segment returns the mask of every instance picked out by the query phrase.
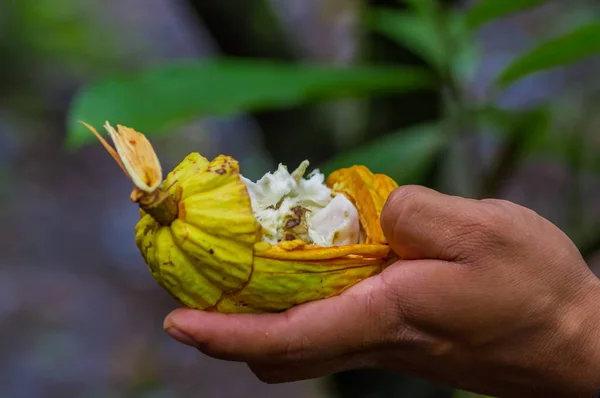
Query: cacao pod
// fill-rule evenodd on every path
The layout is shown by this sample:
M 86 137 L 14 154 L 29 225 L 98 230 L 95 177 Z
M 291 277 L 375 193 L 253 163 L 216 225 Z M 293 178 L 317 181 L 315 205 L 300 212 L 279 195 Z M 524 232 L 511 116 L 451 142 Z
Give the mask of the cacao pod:
M 303 162 L 292 174 L 283 166 L 254 183 L 244 178 L 235 159 L 221 155 L 210 161 L 197 153 L 191 153 L 163 179 L 160 163 L 150 143 L 144 135 L 119 124 L 115 130 L 107 121 L 105 126 L 116 148 L 111 147 L 94 128 L 84 123 L 98 138 L 135 185 L 130 198 L 140 206 L 140 219 L 135 226 L 135 242 L 154 279 L 180 303 L 190 308 L 227 313 L 240 312 L 278 312 L 299 304 L 337 295 L 358 282 L 380 272 L 396 259 L 384 237 L 379 220 L 382 209 L 388 196 L 398 185 L 388 176 L 373 173 L 364 166 L 353 166 L 335 171 L 326 179 L 316 170 L 304 179 L 308 161 Z

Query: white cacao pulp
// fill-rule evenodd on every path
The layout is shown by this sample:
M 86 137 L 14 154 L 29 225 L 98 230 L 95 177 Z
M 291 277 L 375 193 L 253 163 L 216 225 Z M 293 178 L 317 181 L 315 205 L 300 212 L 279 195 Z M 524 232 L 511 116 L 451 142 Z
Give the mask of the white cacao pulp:
M 325 176 L 316 169 L 303 178 L 309 163 L 306 159 L 300 166 L 290 174 L 286 166 L 280 164 L 277 170 L 273 173 L 269 172 L 256 182 L 251 181 L 242 177 L 250 196 L 255 217 L 262 227 L 262 240 L 274 245 L 280 241 L 287 240 L 300 239 L 308 243 L 323 246 L 336 246 L 356 244 L 360 242 L 360 227 L 358 213 L 355 207 L 344 195 L 333 193 L 325 184 Z

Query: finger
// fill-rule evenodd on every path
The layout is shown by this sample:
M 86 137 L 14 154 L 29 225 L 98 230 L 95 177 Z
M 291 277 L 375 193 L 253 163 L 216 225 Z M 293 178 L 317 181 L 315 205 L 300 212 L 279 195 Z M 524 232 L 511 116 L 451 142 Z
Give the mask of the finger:
M 392 290 L 405 323 L 430 336 L 453 336 L 455 341 L 467 340 L 471 344 L 479 343 L 473 337 L 472 331 L 484 331 L 483 340 L 493 338 L 498 330 L 498 322 L 511 322 L 520 312 L 523 318 L 531 315 L 522 311 L 529 306 L 521 294 L 511 294 L 511 289 L 519 290 L 526 279 L 515 278 L 501 271 L 491 275 L 477 267 L 470 267 L 450 262 L 437 260 L 402 260 L 384 270 L 381 276 L 386 283 L 397 288 Z M 442 352 L 448 348 L 444 344 L 436 346 L 435 339 L 431 340 L 409 334 L 398 334 L 407 340 L 403 346 L 403 341 L 396 341 L 396 346 L 409 350 L 415 347 L 431 351 Z M 503 306 L 498 307 L 498 297 L 502 297 Z M 491 312 L 489 308 L 497 308 Z
M 381 276 L 385 283 L 395 287 L 393 291 L 394 299 L 398 300 L 400 309 L 407 322 L 412 324 L 423 319 L 428 319 L 438 321 L 439 317 L 455 317 L 455 308 L 464 305 L 470 305 L 477 309 L 482 304 L 472 299 L 474 293 L 481 289 L 479 272 L 473 272 L 471 268 L 449 262 L 436 260 L 400 260 L 383 271 Z M 484 288 L 492 290 L 492 286 L 484 286 Z
M 177 340 L 196 347 L 207 355 L 217 358 L 236 361 L 251 362 L 315 360 L 328 359 L 359 350 L 377 340 L 377 333 L 385 319 L 385 295 L 377 292 L 379 277 L 373 277 L 365 286 L 359 287 L 342 295 L 305 304 L 279 314 L 220 314 L 187 309 L 177 309 L 167 316 L 164 325 L 165 330 Z M 189 336 L 187 341 L 182 336 Z
M 485 218 L 486 208 L 480 201 L 445 195 L 424 187 L 416 186 L 404 186 L 397 189 L 390 195 L 382 212 L 381 221 L 383 231 L 392 248 L 403 259 L 440 259 L 452 261 L 461 256 L 464 249 L 469 247 L 464 245 L 465 237 L 475 232 L 486 222 Z

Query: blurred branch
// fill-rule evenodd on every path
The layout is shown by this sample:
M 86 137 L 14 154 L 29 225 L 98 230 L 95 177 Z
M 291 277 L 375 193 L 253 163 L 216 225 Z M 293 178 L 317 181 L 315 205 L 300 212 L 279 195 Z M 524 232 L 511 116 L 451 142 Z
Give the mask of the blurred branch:
M 438 60 L 435 64 L 440 80 L 439 112 L 449 143 L 442 154 L 435 168 L 440 171 L 437 181 L 437 188 L 448 193 L 471 197 L 476 196 L 477 175 L 470 163 L 477 162 L 477 149 L 473 140 L 474 132 L 472 128 L 462 87 L 455 69 L 456 65 L 455 59 L 462 50 L 464 37 L 455 30 L 460 27 L 460 20 L 449 6 L 451 2 L 440 2 L 429 0 L 425 2 L 411 2 L 420 18 L 424 19 L 433 36 L 434 47 L 438 49 Z
M 369 108 L 370 119 L 367 127 L 368 139 L 414 124 L 426 121 L 439 119 L 442 114 L 440 92 L 436 91 L 416 93 L 408 95 L 402 94 L 386 96 L 370 101 Z M 397 42 L 370 31 L 363 39 L 363 62 L 374 64 L 411 65 L 428 66 L 423 60 L 405 48 L 399 46 Z M 366 7 L 384 7 L 388 9 L 404 9 L 402 2 L 397 0 L 366 0 Z
M 520 150 L 523 144 L 523 141 L 519 135 L 515 133 L 511 133 L 508 141 L 502 147 L 499 154 L 496 159 L 489 174 L 483 180 L 479 196 L 481 198 L 491 198 L 497 196 L 504 183 L 513 175 L 520 158 Z
M 509 180 L 516 171 L 519 162 L 523 157 L 530 144 L 535 141 L 541 136 L 548 133 L 549 123 L 549 117 L 547 109 L 543 108 L 530 110 L 525 112 L 517 113 L 506 112 L 498 109 L 491 108 L 483 110 L 484 116 L 490 118 L 495 124 L 499 124 L 502 131 L 506 130 L 506 139 L 493 163 L 490 170 L 484 178 L 480 190 L 479 197 L 488 198 L 497 196 L 505 183 Z
M 567 149 L 570 160 L 572 181 L 570 186 L 567 207 L 569 224 L 568 229 L 577 233 L 579 238 L 576 242 L 584 259 L 588 260 L 597 253 L 600 252 L 600 223 L 587 228 L 584 227 L 586 220 L 583 205 L 583 167 L 585 159 L 587 140 L 587 133 L 585 127 L 589 113 L 594 111 L 587 101 L 583 101 L 580 107 L 581 111 L 577 121 L 574 125 L 572 131 L 573 138 L 567 141 Z
M 460 84 L 456 81 L 453 71 L 453 56 L 458 53 L 458 48 L 449 26 L 448 15 L 440 6 L 435 11 L 434 17 L 436 21 L 437 34 L 444 50 L 444 67 L 442 75 L 446 113 L 445 117 L 448 128 L 448 133 L 453 142 L 448 148 L 447 152 L 449 169 L 453 171 L 450 176 L 455 193 L 463 196 L 472 197 L 477 196 L 476 185 L 478 180 L 475 172 L 476 168 L 471 166 L 471 162 L 479 163 L 477 156 L 476 142 L 470 140 L 474 135 L 474 131 L 472 131 L 465 99 Z
M 585 237 L 579 240 L 578 246 L 582 256 L 586 261 L 599 252 L 600 252 L 600 224 L 599 224 L 592 228 L 584 235 Z
M 571 168 L 570 176 L 571 180 L 568 192 L 567 203 L 567 215 L 568 223 L 567 228 L 570 230 L 576 230 L 582 226 L 584 220 L 583 205 L 583 192 L 582 169 L 583 168 L 586 137 L 585 126 L 585 117 L 579 117 L 571 132 L 572 139 L 567 140 L 566 150 Z

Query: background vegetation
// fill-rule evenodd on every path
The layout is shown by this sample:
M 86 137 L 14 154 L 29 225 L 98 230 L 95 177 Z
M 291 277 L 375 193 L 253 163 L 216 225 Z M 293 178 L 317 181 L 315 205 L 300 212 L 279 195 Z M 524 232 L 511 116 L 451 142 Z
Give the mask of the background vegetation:
M 325 172 L 360 163 L 394 178 L 401 184 L 423 184 L 447 193 L 477 198 L 502 197 L 533 208 L 572 236 L 593 269 L 600 272 L 600 167 L 599 100 L 600 6 L 594 1 L 484 0 L 471 2 L 423 0 L 225 0 L 30 1 L 0 0 L 0 167 L 0 217 L 0 265 L 0 397 L 195 397 L 251 397 L 261 390 L 264 397 L 445 397 L 469 395 L 411 377 L 364 371 L 347 372 L 328 379 L 277 386 L 262 386 L 244 366 L 211 360 L 177 345 L 162 333 L 162 318 L 176 304 L 152 281 L 133 244 L 132 228 L 138 212 L 127 200 L 130 187 L 119 170 L 77 121 L 81 119 L 100 128 L 105 120 L 133 127 L 151 138 L 167 171 L 193 149 L 209 157 L 225 152 L 240 160 L 243 174 L 255 179 L 281 162 L 293 167 L 305 158 Z

